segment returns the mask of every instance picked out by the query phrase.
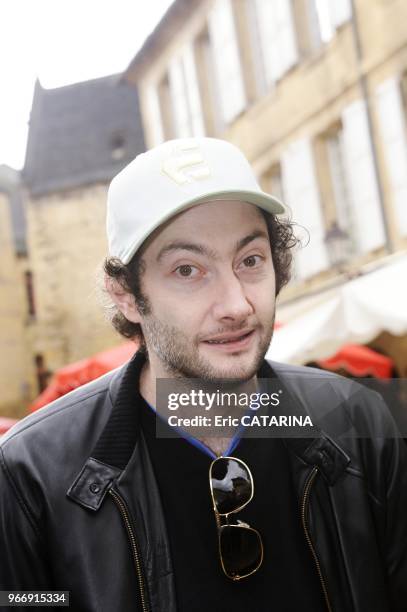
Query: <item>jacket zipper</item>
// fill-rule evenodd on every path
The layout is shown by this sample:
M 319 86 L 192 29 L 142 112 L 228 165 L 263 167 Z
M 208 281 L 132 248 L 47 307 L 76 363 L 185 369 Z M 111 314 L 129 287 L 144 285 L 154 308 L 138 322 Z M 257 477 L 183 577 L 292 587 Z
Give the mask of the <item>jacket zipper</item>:
M 145 593 L 144 578 L 143 578 L 141 565 L 136 538 L 130 522 L 128 513 L 124 501 L 117 493 L 111 489 L 107 492 L 112 496 L 122 515 L 130 540 L 132 552 L 136 567 L 138 579 L 141 600 L 143 612 L 148 612 L 147 601 Z M 314 467 L 306 483 L 301 508 L 301 517 L 305 535 L 307 541 L 313 556 L 316 565 L 328 611 L 333 612 L 328 595 L 326 584 L 322 574 L 321 567 L 309 533 L 306 518 L 306 508 L 311 488 L 316 476 L 318 472 L 318 468 Z
M 138 580 L 140 594 L 143 612 L 148 612 L 147 598 L 146 596 L 145 585 L 139 552 L 139 548 L 137 542 L 134 531 L 131 525 L 128 512 L 124 500 L 116 492 L 111 489 L 107 492 L 111 495 L 119 509 L 124 521 L 127 532 L 129 537 L 133 556 L 136 568 Z
M 313 556 L 321 583 L 322 588 L 328 611 L 332 612 L 332 608 L 330 602 L 324 577 L 323 577 L 319 560 L 314 547 L 310 536 L 306 519 L 306 507 L 308 502 L 312 485 L 318 472 L 318 468 L 314 467 L 306 483 L 301 508 L 301 519 L 305 534 L 305 536 Z

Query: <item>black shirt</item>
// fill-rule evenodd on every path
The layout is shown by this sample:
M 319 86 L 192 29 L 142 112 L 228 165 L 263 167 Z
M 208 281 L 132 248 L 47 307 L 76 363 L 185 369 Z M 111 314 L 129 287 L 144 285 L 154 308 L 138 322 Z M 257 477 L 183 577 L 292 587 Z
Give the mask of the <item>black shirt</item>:
M 301 521 L 300 506 L 293 487 L 286 448 L 280 439 L 257 439 L 242 436 L 231 455 L 243 460 L 251 470 L 254 482 L 254 498 L 235 516 L 260 532 L 264 548 L 263 564 L 256 573 L 239 581 L 233 581 L 224 574 L 219 559 L 217 530 L 209 486 L 209 467 L 213 458 L 183 437 L 156 438 L 156 416 L 152 408 L 141 398 L 141 423 L 160 491 L 169 537 L 174 570 L 178 607 L 179 612 L 243 612 L 254 611 L 292 612 L 296 610 L 303 612 L 326 612 L 326 606 L 314 559 L 306 541 Z

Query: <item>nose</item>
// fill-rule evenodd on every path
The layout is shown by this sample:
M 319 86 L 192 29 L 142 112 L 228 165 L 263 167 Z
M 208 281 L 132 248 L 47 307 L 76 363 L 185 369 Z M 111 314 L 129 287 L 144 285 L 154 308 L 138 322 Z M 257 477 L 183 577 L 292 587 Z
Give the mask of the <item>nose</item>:
M 254 309 L 246 294 L 244 285 L 232 271 L 227 276 L 223 276 L 216 289 L 216 294 L 215 303 L 213 309 L 213 314 L 216 320 L 220 321 L 241 322 L 245 320 L 254 313 Z

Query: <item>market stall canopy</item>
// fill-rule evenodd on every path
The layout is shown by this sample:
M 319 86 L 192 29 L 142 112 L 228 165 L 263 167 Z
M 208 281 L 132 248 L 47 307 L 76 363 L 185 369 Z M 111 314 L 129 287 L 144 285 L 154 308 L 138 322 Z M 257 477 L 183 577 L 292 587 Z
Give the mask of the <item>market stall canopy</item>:
M 389 357 L 380 354 L 366 346 L 347 344 L 342 347 L 335 355 L 327 359 L 317 361 L 317 364 L 324 369 L 336 371 L 341 369 L 345 370 L 354 376 L 361 377 L 373 376 L 377 378 L 382 378 L 386 379 L 391 377 L 394 365 L 393 361 Z
M 0 436 L 2 435 L 11 428 L 14 424 L 18 422 L 16 419 L 14 419 L 6 417 L 0 417 Z
M 334 354 L 345 344 L 365 344 L 385 330 L 396 336 L 407 334 L 407 255 L 398 256 L 390 257 L 381 267 L 351 280 L 340 286 L 312 297 L 301 300 L 286 309 L 277 310 L 277 317 L 283 324 L 275 332 L 267 358 L 286 363 L 300 364 L 327 358 Z
M 32 412 L 36 410 L 76 388 L 99 377 L 107 372 L 116 368 L 128 361 L 136 351 L 137 347 L 135 343 L 130 341 L 119 346 L 99 353 L 93 356 L 68 365 L 58 370 L 54 375 L 50 384 L 37 398 L 29 407 L 29 411 Z

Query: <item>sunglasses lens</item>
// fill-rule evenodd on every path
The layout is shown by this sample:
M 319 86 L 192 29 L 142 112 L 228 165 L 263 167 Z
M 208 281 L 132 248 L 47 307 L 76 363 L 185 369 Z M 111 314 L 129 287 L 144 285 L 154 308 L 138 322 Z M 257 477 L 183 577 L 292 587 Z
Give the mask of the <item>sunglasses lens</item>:
M 220 530 L 220 550 L 225 573 L 231 578 L 235 580 L 246 576 L 257 570 L 262 561 L 262 546 L 260 537 L 257 531 L 250 528 L 235 526 L 223 526 Z
M 252 495 L 253 488 L 251 475 L 245 465 L 241 462 L 232 458 L 219 458 L 213 462 L 210 474 L 212 488 L 212 492 L 217 512 L 221 514 L 226 514 L 236 511 L 249 501 Z

